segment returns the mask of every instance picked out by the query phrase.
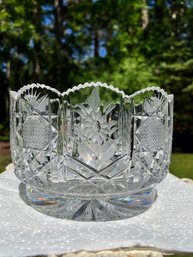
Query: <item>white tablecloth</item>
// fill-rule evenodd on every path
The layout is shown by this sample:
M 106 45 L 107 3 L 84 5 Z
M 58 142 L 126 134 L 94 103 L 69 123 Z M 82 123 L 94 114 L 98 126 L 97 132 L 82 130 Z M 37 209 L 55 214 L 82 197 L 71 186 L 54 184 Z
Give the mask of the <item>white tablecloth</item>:
M 158 198 L 151 208 L 144 213 L 128 219 L 118 221 L 100 222 L 82 222 L 65 220 L 54 218 L 38 212 L 24 202 L 20 197 L 18 188 L 20 183 L 13 173 L 13 166 L 10 164 L 6 171 L 0 175 L 0 257 L 8 257 L 12 256 L 16 257 L 40 255 L 68 253 L 82 250 L 91 251 L 119 248 L 140 247 L 151 247 L 165 251 L 193 252 L 193 186 L 181 181 L 169 173 L 166 178 L 158 187 Z

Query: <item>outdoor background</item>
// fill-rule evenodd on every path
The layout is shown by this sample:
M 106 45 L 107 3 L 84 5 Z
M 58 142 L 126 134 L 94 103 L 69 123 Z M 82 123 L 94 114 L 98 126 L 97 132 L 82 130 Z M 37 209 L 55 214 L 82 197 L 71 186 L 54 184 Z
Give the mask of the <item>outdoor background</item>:
M 89 81 L 99 81 L 115 85 L 129 94 L 144 87 L 156 85 L 175 95 L 173 153 L 171 171 L 179 177 L 193 177 L 193 48 L 193 1 L 168 1 L 158 0 L 152 1 L 138 0 L 134 1 L 126 0 L 46 0 L 0 0 L 0 142 L 0 166 L 1 172 L 10 160 L 8 143 L 9 137 L 9 101 L 8 93 L 10 89 L 17 90 L 22 86 L 34 82 L 44 83 L 63 91 L 72 86 Z
M 193 1 L 183 1 L 177 0 L 171 1 L 157 0 L 153 1 L 138 0 L 134 1 L 126 0 L 42 0 L 0 0 L 0 173 L 4 170 L 5 165 L 10 162 L 9 143 L 9 89 L 17 90 L 23 85 L 35 82 L 43 83 L 63 91 L 77 84 L 92 81 L 99 81 L 115 85 L 129 94 L 144 87 L 156 85 L 175 95 L 173 152 L 172 159 L 171 172 L 180 177 L 189 177 L 193 179 Z

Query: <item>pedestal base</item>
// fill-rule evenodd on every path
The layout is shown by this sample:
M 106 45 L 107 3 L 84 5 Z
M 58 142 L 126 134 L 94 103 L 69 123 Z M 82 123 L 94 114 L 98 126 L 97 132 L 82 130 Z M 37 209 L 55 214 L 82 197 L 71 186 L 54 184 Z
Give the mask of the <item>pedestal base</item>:
M 110 195 L 106 195 L 94 196 L 89 195 L 79 196 L 80 195 L 73 196 L 65 195 L 63 196 L 40 191 L 31 187 L 32 186 L 26 186 L 27 196 L 31 206 L 37 210 L 50 216 L 74 220 L 85 221 L 97 221 L 114 220 L 128 218 L 139 214 L 145 211 L 152 205 L 156 198 L 156 189 L 155 187 L 147 189 L 137 193 L 131 194 L 114 196 Z

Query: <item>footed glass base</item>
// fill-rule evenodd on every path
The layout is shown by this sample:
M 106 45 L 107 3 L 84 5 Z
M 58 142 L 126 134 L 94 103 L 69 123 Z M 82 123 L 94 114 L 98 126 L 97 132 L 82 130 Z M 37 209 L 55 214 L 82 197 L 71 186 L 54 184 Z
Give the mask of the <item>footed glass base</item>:
M 140 192 L 131 194 L 114 196 L 110 195 L 86 196 L 68 196 L 64 195 L 64 196 L 42 192 L 29 186 L 26 186 L 26 190 L 27 196 L 31 206 L 37 210 L 50 216 L 74 220 L 85 221 L 97 221 L 114 220 L 128 218 L 139 214 L 145 211 L 152 205 L 156 198 L 156 188 L 154 187 L 149 188 Z

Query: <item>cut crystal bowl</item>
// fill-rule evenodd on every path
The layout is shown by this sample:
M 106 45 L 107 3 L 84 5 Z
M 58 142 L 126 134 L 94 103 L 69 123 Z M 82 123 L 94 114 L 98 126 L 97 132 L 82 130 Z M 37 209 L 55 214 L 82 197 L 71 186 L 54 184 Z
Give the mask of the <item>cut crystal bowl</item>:
M 173 95 L 168 95 L 164 90 L 157 87 L 150 87 L 139 91 L 129 96 L 117 88 L 98 82 L 75 86 L 62 93 L 53 88 L 39 84 L 33 84 L 22 87 L 18 92 L 10 91 L 11 147 L 12 159 L 14 164 L 16 176 L 25 183 L 26 195 L 31 206 L 42 212 L 55 217 L 86 221 L 112 220 L 126 218 L 142 213 L 152 205 L 156 198 L 156 184 L 163 180 L 168 171 L 172 143 Z

